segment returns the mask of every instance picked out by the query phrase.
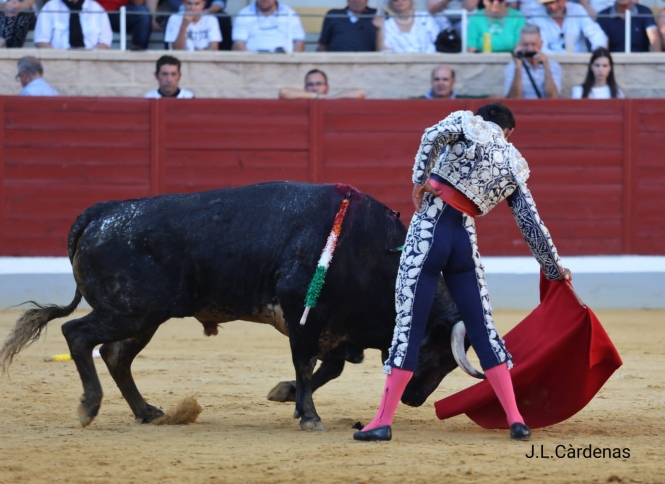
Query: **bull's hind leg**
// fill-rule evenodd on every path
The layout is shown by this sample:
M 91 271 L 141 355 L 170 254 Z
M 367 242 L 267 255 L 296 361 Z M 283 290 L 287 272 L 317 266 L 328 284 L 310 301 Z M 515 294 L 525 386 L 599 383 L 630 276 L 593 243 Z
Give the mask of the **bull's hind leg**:
M 137 388 L 131 372 L 131 366 L 134 359 L 150 341 L 157 329 L 156 327 L 148 331 L 128 339 L 103 345 L 100 350 L 101 355 L 107 366 L 108 370 L 134 414 L 138 422 L 149 423 L 165 414 L 161 410 L 147 403 Z
M 92 351 L 95 345 L 125 340 L 158 327 L 161 321 L 151 323 L 144 319 L 129 318 L 108 313 L 93 312 L 81 318 L 67 322 L 61 328 L 67 342 L 72 356 L 82 381 L 84 391 L 78 411 L 80 423 L 84 426 L 89 425 L 98 413 L 103 395 L 101 385 L 93 362 Z
M 330 381 L 340 376 L 344 368 L 345 364 L 344 358 L 337 355 L 333 355 L 324 359 L 318 369 L 312 374 L 312 393 Z M 268 400 L 280 402 L 296 402 L 296 381 L 284 381 L 277 384 L 268 394 Z

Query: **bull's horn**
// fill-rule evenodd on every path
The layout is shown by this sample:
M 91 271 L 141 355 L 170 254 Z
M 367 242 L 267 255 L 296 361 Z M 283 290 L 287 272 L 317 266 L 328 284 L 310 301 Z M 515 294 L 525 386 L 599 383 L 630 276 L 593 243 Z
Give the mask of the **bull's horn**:
M 459 367 L 466 373 L 473 377 L 480 379 L 484 379 L 486 378 L 484 374 L 476 370 L 470 363 L 467 358 L 464 343 L 466 331 L 463 321 L 459 321 L 453 326 L 451 337 L 451 343 L 453 356 Z

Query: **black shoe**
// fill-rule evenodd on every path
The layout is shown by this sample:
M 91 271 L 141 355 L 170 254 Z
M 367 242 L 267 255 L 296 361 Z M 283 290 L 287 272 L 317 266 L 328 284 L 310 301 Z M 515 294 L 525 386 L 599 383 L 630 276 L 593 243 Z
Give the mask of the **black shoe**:
M 531 436 L 531 430 L 526 424 L 517 422 L 510 425 L 510 438 L 514 440 L 521 441 L 528 441 Z
M 392 439 L 392 433 L 390 425 L 385 425 L 371 430 L 365 431 L 361 431 L 355 432 L 353 436 L 354 440 L 363 441 L 388 441 Z

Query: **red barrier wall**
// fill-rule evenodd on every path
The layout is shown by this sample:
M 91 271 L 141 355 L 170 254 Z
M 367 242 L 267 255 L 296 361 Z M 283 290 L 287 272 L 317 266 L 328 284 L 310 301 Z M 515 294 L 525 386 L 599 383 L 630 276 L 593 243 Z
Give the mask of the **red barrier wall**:
M 4 120 L 0 133 L 0 255 L 66 255 L 66 232 L 82 209 L 101 200 L 133 198 L 168 192 L 188 192 L 274 180 L 350 183 L 400 212 L 406 224 L 412 214 L 410 173 L 422 131 L 457 109 L 477 109 L 482 101 L 374 100 L 299 101 L 245 100 L 162 100 L 91 98 L 0 98 L 0 111 Z M 665 100 L 622 100 L 600 101 L 545 100 L 506 102 L 516 115 L 517 129 L 511 139 L 532 167 L 529 183 L 541 213 L 562 255 L 605 254 L 665 254 L 665 163 L 661 154 L 665 127 Z M 486 255 L 525 255 L 529 252 L 505 203 L 478 221 L 480 251 Z

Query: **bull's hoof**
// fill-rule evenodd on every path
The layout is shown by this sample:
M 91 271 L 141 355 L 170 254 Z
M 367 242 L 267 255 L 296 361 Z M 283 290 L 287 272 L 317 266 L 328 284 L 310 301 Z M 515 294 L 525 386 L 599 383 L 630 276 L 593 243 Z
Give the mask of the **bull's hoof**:
M 300 423 L 300 427 L 304 430 L 309 431 L 326 431 L 325 427 L 320 419 L 307 419 L 303 418 Z
M 282 402 L 296 402 L 296 381 L 285 381 L 277 384 L 268 394 L 267 398 L 269 401 Z
M 85 396 L 80 397 L 81 402 L 78 407 L 78 414 L 80 423 L 83 427 L 87 427 L 94 419 L 97 415 L 100 407 L 100 403 L 93 404 L 89 404 L 86 400 Z
M 140 414 L 136 416 L 136 422 L 144 424 L 150 423 L 157 419 L 162 417 L 165 415 L 163 411 L 151 405 L 146 405 L 146 410 Z

